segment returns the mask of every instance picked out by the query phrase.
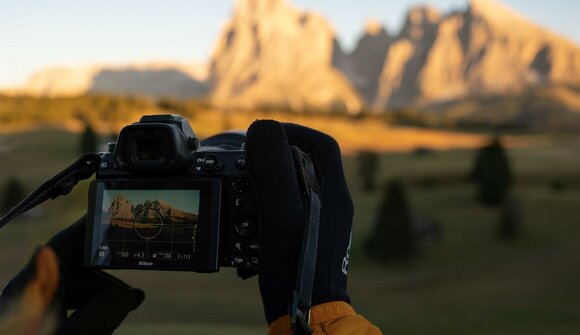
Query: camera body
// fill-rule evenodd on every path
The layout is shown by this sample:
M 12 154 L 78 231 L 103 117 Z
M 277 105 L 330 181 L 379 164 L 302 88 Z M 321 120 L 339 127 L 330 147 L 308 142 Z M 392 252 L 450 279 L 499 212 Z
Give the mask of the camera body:
M 259 267 L 260 234 L 257 222 L 256 203 L 251 179 L 246 169 L 245 152 L 243 148 L 243 134 L 217 135 L 201 144 L 186 119 L 176 115 L 143 116 L 140 121 L 122 129 L 115 144 L 109 144 L 109 152 L 101 153 L 101 162 L 95 179 L 90 185 L 85 256 L 85 265 L 102 268 L 174 270 L 204 272 L 217 272 L 220 266 L 255 269 Z

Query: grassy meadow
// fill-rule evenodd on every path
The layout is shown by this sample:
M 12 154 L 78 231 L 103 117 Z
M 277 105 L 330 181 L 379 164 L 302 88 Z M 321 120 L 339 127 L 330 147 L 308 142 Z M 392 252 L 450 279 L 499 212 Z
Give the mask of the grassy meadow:
M 475 186 L 466 179 L 475 155 L 474 149 L 486 136 L 437 132 L 441 142 L 449 145 L 431 146 L 437 150 L 421 155 L 408 150 L 415 147 L 428 145 L 435 131 L 409 128 L 392 128 L 372 124 L 366 137 L 361 132 L 342 134 L 340 144 L 347 147 L 344 163 L 350 189 L 355 203 L 354 240 L 349 276 L 349 287 L 354 307 L 387 334 L 577 334 L 580 330 L 580 142 L 572 136 L 512 136 L 508 153 L 516 179 L 512 194 L 522 205 L 524 223 L 520 238 L 513 242 L 501 242 L 494 238 L 500 214 L 499 210 L 478 205 L 475 200 Z M 111 271 L 117 276 L 134 286 L 144 289 L 147 297 L 142 306 L 130 315 L 116 334 L 264 334 L 265 330 L 257 279 L 239 280 L 232 269 L 223 269 L 213 275 L 179 272 Z M 373 142 L 388 142 L 381 145 L 379 185 L 393 178 L 402 178 L 412 209 L 430 216 L 438 222 L 442 231 L 441 239 L 421 244 L 419 256 L 413 261 L 402 264 L 381 265 L 368 260 L 363 251 L 364 240 L 370 231 L 381 195 L 381 187 L 370 193 L 362 192 L 356 170 L 355 147 L 345 143 L 349 138 L 364 137 L 364 143 L 357 148 L 367 148 L 375 133 L 383 134 Z M 27 129 L 0 131 L 0 201 L 6 180 L 15 175 L 24 182 L 29 191 L 73 162 L 78 155 L 79 134 L 65 129 Z M 84 213 L 87 202 L 88 182 L 82 182 L 69 196 L 50 201 L 0 230 L 0 285 L 6 283 L 28 259 L 36 247 Z M 256 116 L 234 116 L 229 126 L 238 127 Z M 208 122 L 201 132 L 207 136 L 225 125 Z M 313 126 L 327 129 L 331 121 L 315 118 Z M 365 125 L 358 124 L 356 129 L 363 132 Z M 196 120 L 201 123 L 205 116 L 197 115 Z M 563 188 L 550 187 L 555 182 Z M 291 121 L 302 121 L 291 116 Z

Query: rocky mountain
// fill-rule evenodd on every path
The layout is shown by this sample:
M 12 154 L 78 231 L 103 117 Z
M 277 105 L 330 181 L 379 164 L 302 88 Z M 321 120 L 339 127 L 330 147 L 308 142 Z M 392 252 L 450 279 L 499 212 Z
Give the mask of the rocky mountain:
M 369 21 L 355 49 L 348 54 L 342 51 L 331 26 L 321 15 L 296 8 L 285 0 L 238 0 L 231 18 L 224 28 L 214 48 L 209 68 L 178 64 L 151 64 L 116 66 L 97 66 L 70 68 L 52 68 L 35 74 L 24 88 L 11 92 L 47 96 L 65 96 L 94 93 L 183 98 L 206 96 L 218 107 L 244 109 L 290 109 L 296 111 L 346 112 L 354 114 L 366 108 L 379 112 L 399 107 L 412 106 L 419 110 L 441 110 L 447 106 L 464 106 L 467 100 L 471 106 L 492 97 L 510 96 L 509 101 L 519 100 L 535 87 L 560 87 L 556 90 L 542 89 L 540 96 L 552 101 L 563 101 L 567 111 L 580 112 L 580 108 L 567 102 L 580 100 L 580 48 L 578 44 L 547 31 L 495 0 L 470 0 L 466 9 L 444 14 L 431 7 L 419 6 L 410 9 L 398 34 L 390 34 L 377 22 Z M 527 115 L 523 110 L 518 115 Z
M 354 87 L 347 79 L 333 64 L 333 58 L 336 52 L 340 52 L 332 27 L 323 17 L 317 14 L 300 10 L 289 4 L 284 0 L 243 0 L 237 2 L 233 16 L 222 32 L 212 56 L 210 74 L 211 97 L 216 105 L 226 107 L 250 108 L 263 107 L 287 108 L 297 111 L 309 110 L 359 112 L 363 105 Z
M 133 205 L 130 200 L 126 199 L 122 195 L 118 195 L 111 204 L 107 213 L 109 220 L 129 221 L 133 222 L 141 213 L 146 213 L 140 215 L 151 215 L 155 212 L 159 213 L 162 217 L 165 223 L 191 223 L 197 221 L 197 215 L 192 213 L 186 212 L 175 208 L 163 200 L 146 200 L 145 203 Z M 156 218 L 140 217 L 139 220 L 154 219 Z
M 204 65 L 169 63 L 149 63 L 145 64 L 113 65 L 103 65 L 68 67 L 55 67 L 42 70 L 32 75 L 24 87 L 14 89 L 7 93 L 50 97 L 61 96 L 75 96 L 88 93 L 122 95 L 134 95 L 155 97 L 186 98 L 205 96 L 208 92 L 206 83 L 207 69 Z
M 580 86 L 560 85 L 551 85 L 547 86 L 532 86 L 521 92 L 512 94 L 506 93 L 499 93 L 480 96 L 471 96 L 442 103 L 429 105 L 416 109 L 422 115 L 444 123 L 450 120 L 457 126 L 498 126 L 514 128 L 523 127 L 527 129 L 536 129 L 540 131 L 553 130 L 562 130 L 576 132 L 580 131 Z
M 467 9 L 443 15 L 433 8 L 421 6 L 411 9 L 400 32 L 388 45 L 377 88 L 357 85 L 366 99 L 365 103 L 377 110 L 395 106 L 422 105 L 451 101 L 468 97 L 521 93 L 531 86 L 539 86 L 567 84 L 580 84 L 580 47 L 573 42 L 558 36 L 536 25 L 495 0 L 471 0 Z M 352 74 L 352 66 L 342 69 L 352 82 L 357 82 L 359 76 L 367 77 L 362 70 Z M 361 63 L 360 46 L 348 56 L 350 64 Z M 374 42 L 377 49 L 383 50 L 385 42 Z M 360 41 L 367 39 L 366 34 Z
M 392 40 L 384 28 L 378 21 L 371 20 L 365 25 L 364 33 L 359 40 L 355 49 L 350 55 L 338 54 L 335 57 L 334 65 L 341 69 L 346 75 L 366 102 L 371 102 L 375 100 L 378 91 L 380 75 L 382 71 L 386 55 Z
M 113 201 L 110 206 L 106 217 L 113 220 L 133 221 L 135 217 L 134 208 L 131 202 L 119 194 Z

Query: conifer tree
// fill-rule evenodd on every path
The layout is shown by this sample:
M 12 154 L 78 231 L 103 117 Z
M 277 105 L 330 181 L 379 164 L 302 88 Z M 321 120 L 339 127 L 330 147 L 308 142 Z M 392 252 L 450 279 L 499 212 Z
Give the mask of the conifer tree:
M 512 173 L 507 156 L 499 138 L 492 138 L 490 144 L 480 149 L 476 157 L 475 163 L 471 173 L 471 178 L 477 185 L 477 199 L 483 204 L 491 206 L 499 206 L 508 192 L 512 181 Z
M 415 255 L 417 250 L 417 245 L 416 236 L 413 230 L 411 212 L 407 200 L 404 187 L 401 181 L 394 180 L 385 185 L 383 198 L 378 212 L 375 226 L 367 241 L 366 246 L 367 251 L 371 257 L 382 261 L 401 260 L 409 258 Z
M 17 177 L 13 177 L 9 179 L 4 188 L 2 201 L 0 211 L 0 215 L 4 215 L 26 197 L 26 193 L 23 184 Z
M 98 148 L 98 137 L 88 122 L 84 131 L 81 135 L 80 148 L 80 153 L 82 154 L 86 153 L 97 152 Z
M 361 181 L 363 190 L 367 192 L 373 191 L 376 186 L 377 173 L 379 169 L 379 156 L 376 152 L 370 151 L 360 151 L 357 157 L 358 170 L 359 177 Z

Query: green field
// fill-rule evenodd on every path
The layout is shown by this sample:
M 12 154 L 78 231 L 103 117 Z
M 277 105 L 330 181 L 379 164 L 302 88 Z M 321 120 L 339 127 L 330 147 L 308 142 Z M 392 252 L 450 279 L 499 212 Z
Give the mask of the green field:
M 381 183 L 397 176 L 404 181 L 413 210 L 433 216 L 442 227 L 442 240 L 422 244 L 419 256 L 410 263 L 385 266 L 371 262 L 365 257 L 362 246 L 370 229 L 381 192 L 365 194 L 359 188 L 354 158 L 345 157 L 345 167 L 355 205 L 355 227 L 353 251 L 349 274 L 349 286 L 354 307 L 387 334 L 576 334 L 580 332 L 580 143 L 575 138 L 556 138 L 549 147 L 512 149 L 508 153 L 517 179 L 512 194 L 522 204 L 524 221 L 521 238 L 512 243 L 498 242 L 494 237 L 500 211 L 478 205 L 475 201 L 475 187 L 465 181 L 475 153 L 471 150 L 437 151 L 427 155 L 407 153 L 381 155 Z M 139 309 L 131 314 L 117 334 L 259 334 L 265 332 L 257 279 L 239 280 L 232 269 L 224 269 L 217 274 L 140 271 L 112 271 L 116 276 L 146 291 L 147 298 Z M 0 134 L 0 201 L 7 178 L 15 175 L 25 182 L 29 192 L 44 180 L 63 169 L 77 157 L 78 135 L 59 131 L 39 131 L 31 133 Z M 6 283 L 29 258 L 35 247 L 80 216 L 86 209 L 88 182 L 82 182 L 70 196 L 47 202 L 38 209 L 0 230 L 0 284 Z M 556 181 L 564 187 L 559 190 L 550 187 Z

